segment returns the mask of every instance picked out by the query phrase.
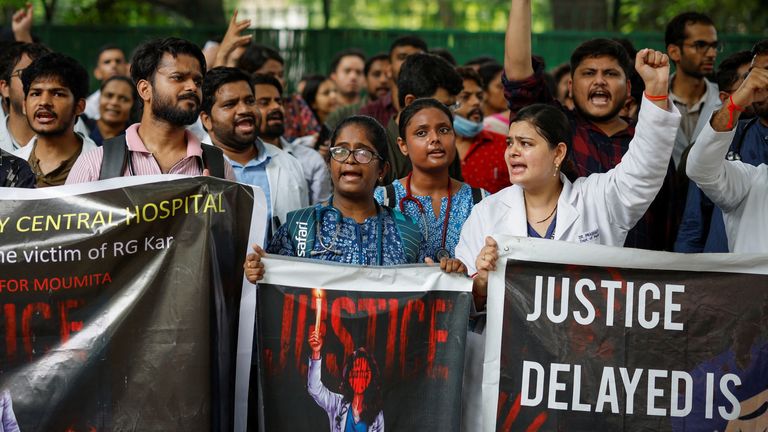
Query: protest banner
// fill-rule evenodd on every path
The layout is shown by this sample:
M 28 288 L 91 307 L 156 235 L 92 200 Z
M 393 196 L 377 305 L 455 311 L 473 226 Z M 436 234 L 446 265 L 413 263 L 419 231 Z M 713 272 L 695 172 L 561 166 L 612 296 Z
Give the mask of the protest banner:
M 242 289 L 253 291 L 253 285 L 244 286 L 242 264 L 249 244 L 262 241 L 266 221 L 264 195 L 259 189 L 208 177 L 140 176 L 36 190 L 0 189 L 0 362 L 0 415 L 2 430 L 41 431 L 195 431 L 232 430 L 235 416 L 235 348 Z
M 258 342 L 260 381 L 261 431 L 346 431 L 352 425 L 368 431 L 395 430 L 422 430 L 459 431 L 464 350 L 471 297 L 471 281 L 466 276 L 444 273 L 436 266 L 361 267 L 294 258 L 268 257 L 264 259 L 266 275 L 258 290 Z
M 485 430 L 638 431 L 762 431 L 768 426 L 768 281 L 766 256 L 719 254 L 686 255 L 508 237 L 499 239 L 501 263 L 490 277 L 483 394 Z

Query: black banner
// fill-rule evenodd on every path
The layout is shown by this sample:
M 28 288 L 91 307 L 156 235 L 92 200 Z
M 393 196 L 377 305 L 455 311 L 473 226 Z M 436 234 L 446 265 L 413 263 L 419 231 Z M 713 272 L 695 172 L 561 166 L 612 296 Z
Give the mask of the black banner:
M 689 271 L 558 264 L 508 259 L 506 264 L 501 337 L 496 430 L 627 431 L 764 431 L 768 423 L 768 275 L 721 271 Z M 664 267 L 673 254 L 657 254 L 658 267 Z M 632 252 L 611 252 L 604 255 L 632 254 Z
M 160 182 L 158 178 L 132 178 L 23 193 L 6 189 L 0 203 L 0 327 L 0 404 L 4 431 L 12 427 L 14 414 L 21 431 L 106 431 L 115 430 L 194 431 L 231 430 L 233 426 L 235 349 L 244 256 L 248 246 L 254 203 L 253 190 L 238 184 L 202 177 Z M 139 184 L 121 188 L 121 180 Z

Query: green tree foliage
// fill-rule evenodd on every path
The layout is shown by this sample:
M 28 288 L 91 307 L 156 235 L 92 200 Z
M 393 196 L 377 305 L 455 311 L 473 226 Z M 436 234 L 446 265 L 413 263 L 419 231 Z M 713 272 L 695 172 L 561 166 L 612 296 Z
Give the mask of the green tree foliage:
M 736 34 L 751 34 L 768 36 L 768 11 L 765 0 L 679 0 L 672 2 L 665 1 L 629 0 L 622 0 L 620 10 L 619 28 L 622 32 L 645 31 L 664 31 L 667 22 L 677 14 L 687 11 L 696 11 L 708 14 L 713 20 L 721 33 Z

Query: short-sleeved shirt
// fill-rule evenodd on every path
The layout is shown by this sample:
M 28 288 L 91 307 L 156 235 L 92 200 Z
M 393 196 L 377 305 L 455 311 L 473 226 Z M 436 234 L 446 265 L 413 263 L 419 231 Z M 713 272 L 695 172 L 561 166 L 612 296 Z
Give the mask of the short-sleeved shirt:
M 495 193 L 502 189 L 511 185 L 508 171 L 504 157 L 506 149 L 506 136 L 485 130 L 482 130 L 475 138 L 466 154 L 461 162 L 461 169 L 464 181 L 472 187 L 485 189 L 491 193 Z

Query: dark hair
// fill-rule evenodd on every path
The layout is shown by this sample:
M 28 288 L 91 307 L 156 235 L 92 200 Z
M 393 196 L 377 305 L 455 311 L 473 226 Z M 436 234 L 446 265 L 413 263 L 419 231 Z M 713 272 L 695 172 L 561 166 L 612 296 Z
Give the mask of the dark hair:
M 447 61 L 450 64 L 455 67 L 457 66 L 457 61 L 453 55 L 448 49 L 444 48 L 434 48 L 429 53 L 440 57 Z
M 100 47 L 97 53 L 96 59 L 97 58 L 98 59 L 105 51 L 114 50 L 118 50 L 122 52 L 125 57 L 125 51 L 124 53 L 123 49 L 116 45 L 109 43 L 111 44 L 106 44 Z
M 463 88 L 463 81 L 461 77 L 451 65 L 440 57 L 430 54 L 414 54 L 407 57 L 400 70 L 397 83 L 398 93 L 398 100 L 401 107 L 405 107 L 405 97 L 410 94 L 418 98 L 432 97 L 439 88 L 443 88 L 453 95 L 459 94 Z
M 764 40 L 759 41 L 753 46 L 751 50 L 751 54 L 752 56 L 763 55 L 768 55 L 768 39 L 764 39 Z
M 354 48 L 349 48 L 338 52 L 333 56 L 330 67 L 330 73 L 334 73 L 338 67 L 340 63 L 343 58 L 352 56 L 360 58 L 365 64 L 366 58 L 364 53 L 362 50 Z
M 315 116 L 315 118 L 319 120 L 317 113 L 313 105 L 316 99 L 317 94 L 322 83 L 330 79 L 323 75 L 315 74 L 313 75 L 307 75 L 301 79 L 305 81 L 305 85 L 301 94 L 301 96 L 310 108 Z
M 33 61 L 46 54 L 51 53 L 50 49 L 41 44 L 33 43 L 13 42 L 8 48 L 1 51 L 0 58 L 0 80 L 9 81 L 14 68 L 21 60 L 25 54 Z
M 367 77 L 373 64 L 378 61 L 385 61 L 389 63 L 390 61 L 389 55 L 385 53 L 379 53 L 367 59 L 365 63 L 364 70 L 364 76 Z
M 208 71 L 203 82 L 202 89 L 202 94 L 201 111 L 210 114 L 212 108 L 216 100 L 216 93 L 219 88 L 226 84 L 243 81 L 247 83 L 252 93 L 253 91 L 250 78 L 243 70 L 231 67 L 217 67 Z
M 632 62 L 625 48 L 620 43 L 610 39 L 600 38 L 589 40 L 579 45 L 573 52 L 570 59 L 571 74 L 573 74 L 582 61 L 587 58 L 594 58 L 607 56 L 616 60 L 623 71 L 628 80 L 632 69 Z
M 749 64 L 753 59 L 753 55 L 751 51 L 744 50 L 732 54 L 722 61 L 718 67 L 716 74 L 716 81 L 720 90 L 723 91 L 729 91 L 733 84 L 740 78 L 738 75 L 738 68 L 745 64 Z
M 567 116 L 563 112 L 562 110 L 547 104 L 532 104 L 520 110 L 512 123 L 525 121 L 531 124 L 536 130 L 548 143 L 550 149 L 556 148 L 557 144 L 561 142 L 565 143 L 569 152 L 571 148 L 572 138 L 572 128 Z
M 176 58 L 180 55 L 188 55 L 193 57 L 199 62 L 201 72 L 204 76 L 206 72 L 206 63 L 204 55 L 198 46 L 189 41 L 180 38 L 172 37 L 167 38 L 156 39 L 149 41 L 139 46 L 134 53 L 131 62 L 131 77 L 136 84 L 142 80 L 146 80 L 153 81 L 156 71 L 163 56 L 167 53 Z
M 382 165 L 388 161 L 387 153 L 388 149 L 388 139 L 386 131 L 377 120 L 369 116 L 361 115 L 355 115 L 346 118 L 339 123 L 332 132 L 330 139 L 330 147 L 334 146 L 342 130 L 349 126 L 358 126 L 364 129 L 366 134 L 366 138 L 371 142 L 382 160 Z
M 559 83 L 562 78 L 566 75 L 571 75 L 571 65 L 568 63 L 564 63 L 554 69 L 551 73 L 556 83 Z
M 130 111 L 129 120 L 129 124 L 139 121 L 141 116 L 141 105 L 139 96 L 135 85 L 131 79 L 125 76 L 115 75 L 103 81 L 100 86 L 100 90 L 102 93 L 109 82 L 118 81 L 123 82 L 131 88 L 131 93 L 133 98 L 133 102 Z
M 63 86 L 67 88 L 72 92 L 75 101 L 86 98 L 88 94 L 89 77 L 87 72 L 74 58 L 58 53 L 50 53 L 40 57 L 34 61 L 22 72 L 21 77 L 25 98 L 29 91 L 31 84 L 36 80 L 42 78 L 57 78 Z
M 503 66 L 495 62 L 482 63 L 477 72 L 482 80 L 482 86 L 484 90 L 487 90 L 490 82 L 494 80 L 497 75 L 503 71 Z
M 390 46 L 388 53 L 390 57 L 395 48 L 403 46 L 411 46 L 419 49 L 426 53 L 428 49 L 427 43 L 421 38 L 417 36 L 413 35 L 408 35 L 399 37 L 393 41 L 393 42 Z
M 274 49 L 263 45 L 251 43 L 237 62 L 237 67 L 251 74 L 262 68 L 268 60 L 275 60 L 284 66 L 284 61 L 280 54 Z
M 274 76 L 265 74 L 253 74 L 251 77 L 251 82 L 252 86 L 259 85 L 270 85 L 275 87 L 281 96 L 283 92 L 283 88 L 279 81 Z
M 406 138 L 406 129 L 412 118 L 419 112 L 425 109 L 434 108 L 443 112 L 448 118 L 451 124 L 453 124 L 453 116 L 449 108 L 437 100 L 432 98 L 422 98 L 416 100 L 412 103 L 403 109 L 399 115 L 398 129 L 399 137 L 405 140 Z
M 690 24 L 701 24 L 714 26 L 712 19 L 708 16 L 704 14 L 696 12 L 684 12 L 671 19 L 666 28 L 665 35 L 665 46 L 673 44 L 679 45 L 683 41 L 686 39 L 686 26 Z
M 462 80 L 471 80 L 478 84 L 481 88 L 485 88 L 484 81 L 480 75 L 477 71 L 470 67 L 460 67 L 456 69 L 456 70 L 462 78 Z
M 360 415 L 362 421 L 369 425 L 373 423 L 382 409 L 383 401 L 380 372 L 377 364 L 374 358 L 362 347 L 355 350 L 354 352 L 347 356 L 342 374 L 342 380 L 340 386 L 340 392 L 343 396 L 343 400 L 348 403 L 353 401 L 354 392 L 349 383 L 349 376 L 356 360 L 361 358 L 366 360 L 371 370 L 371 380 L 363 394 L 363 403 Z
M 464 66 L 483 65 L 487 63 L 493 63 L 498 64 L 498 61 L 493 56 L 485 55 L 475 57 L 471 59 L 464 63 Z

